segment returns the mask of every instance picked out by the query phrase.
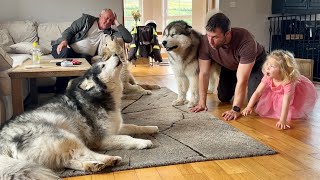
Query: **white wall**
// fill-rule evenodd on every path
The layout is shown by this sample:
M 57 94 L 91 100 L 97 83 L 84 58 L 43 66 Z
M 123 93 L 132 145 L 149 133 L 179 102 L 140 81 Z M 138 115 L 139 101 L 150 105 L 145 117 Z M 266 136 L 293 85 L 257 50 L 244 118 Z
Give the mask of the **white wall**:
M 144 25 L 147 20 L 154 20 L 157 24 L 157 31 L 161 31 L 164 29 L 162 19 L 163 18 L 162 11 L 162 0 L 143 0 L 143 19 L 141 19 L 141 25 Z
M 206 23 L 205 20 L 207 8 L 207 0 L 193 0 L 192 3 L 192 25 L 193 29 L 194 29 L 204 34 L 205 34 L 205 27 Z
M 271 6 L 272 0 L 220 0 L 219 6 L 219 10 L 226 14 L 230 18 L 232 27 L 241 27 L 245 28 L 251 32 L 255 36 L 256 40 L 264 46 L 267 51 L 269 48 L 269 22 L 267 17 L 271 16 Z M 235 7 L 230 7 L 235 4 Z
M 152 18 L 149 18 L 154 20 L 158 23 L 159 21 L 159 26 L 157 28 L 158 31 L 162 31 L 164 29 L 162 19 L 163 19 L 163 15 L 162 0 L 153 0 L 153 4 L 152 8 L 153 6 L 152 13 Z M 145 0 L 148 1 L 152 1 L 150 0 Z M 148 20 L 146 17 L 145 20 Z
M 0 22 L 3 21 L 12 19 L 16 19 L 15 18 L 17 14 L 18 9 L 16 5 L 17 4 L 17 0 L 0 0 L 0 5 L 1 3 L 0 10 Z
M 116 0 L 0 0 L 1 7 L 0 10 L 0 15 L 4 14 L 11 18 L 13 17 L 18 20 L 31 20 L 39 22 L 54 22 L 69 21 L 73 21 L 80 17 L 83 13 L 90 14 L 96 16 L 100 13 L 102 9 L 107 8 L 113 9 L 117 13 L 119 22 L 123 23 L 123 1 L 119 0 L 115 1 Z M 5 4 L 3 7 L 3 3 Z

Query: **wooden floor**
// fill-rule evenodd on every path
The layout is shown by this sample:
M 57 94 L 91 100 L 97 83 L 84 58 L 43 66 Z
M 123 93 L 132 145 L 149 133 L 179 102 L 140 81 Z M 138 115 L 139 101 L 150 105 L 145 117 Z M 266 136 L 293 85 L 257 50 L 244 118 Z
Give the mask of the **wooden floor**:
M 117 172 L 104 174 L 74 177 L 65 179 L 72 180 L 160 180 L 175 180 L 190 179 L 194 180 L 217 179 L 286 179 L 290 180 L 295 179 L 301 179 L 305 180 L 316 179 L 320 179 L 320 113 L 319 109 L 320 103 L 319 99 L 316 107 L 307 120 L 298 120 L 291 123 L 292 129 L 288 130 L 278 130 L 275 126 L 276 120 L 261 118 L 252 115 L 247 117 L 242 117 L 236 121 L 226 122 L 228 123 L 246 134 L 280 152 L 275 155 L 244 158 L 223 160 L 210 161 L 159 167 L 148 168 Z M 167 87 L 176 92 L 176 86 L 173 74 L 169 66 L 158 66 L 138 65 L 132 68 L 133 73 L 139 82 L 152 83 Z M 221 113 L 231 108 L 231 103 L 220 103 L 217 99 L 216 95 L 208 95 L 208 105 L 210 113 L 221 118 Z M 316 86 L 320 95 L 320 85 L 316 85 Z

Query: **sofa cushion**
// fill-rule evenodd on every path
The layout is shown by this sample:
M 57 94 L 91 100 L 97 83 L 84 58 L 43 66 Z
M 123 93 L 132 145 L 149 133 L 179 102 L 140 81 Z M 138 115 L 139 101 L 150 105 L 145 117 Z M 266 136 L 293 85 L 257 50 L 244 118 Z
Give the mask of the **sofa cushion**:
M 34 22 L 27 20 L 25 21 L 11 21 L 0 24 L 0 29 L 7 29 L 13 39 L 14 43 L 25 42 L 31 42 L 38 41 L 37 32 L 36 26 Z
M 32 42 L 19 42 L 21 43 L 14 44 L 8 47 L 6 50 L 8 53 L 21 54 L 32 54 L 33 44 Z M 38 47 L 43 55 L 46 55 L 51 53 L 50 51 L 43 47 L 44 46 L 39 45 Z
M 62 32 L 70 26 L 72 22 L 62 22 L 60 23 L 45 23 L 39 24 L 38 29 L 39 44 L 51 52 L 52 50 L 51 42 L 56 40 L 61 37 Z
M 7 29 L 0 29 L 0 47 L 3 47 L 4 48 L 13 44 L 14 44 L 13 40 Z
M 13 59 L 0 47 L 0 72 L 11 68 L 13 63 Z

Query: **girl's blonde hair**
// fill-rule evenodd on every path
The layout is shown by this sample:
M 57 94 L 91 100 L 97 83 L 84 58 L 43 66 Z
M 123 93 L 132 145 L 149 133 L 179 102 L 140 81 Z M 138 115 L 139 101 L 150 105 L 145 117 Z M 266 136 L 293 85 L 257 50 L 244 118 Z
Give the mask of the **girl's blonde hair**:
M 280 72 L 282 76 L 284 81 L 294 81 L 298 80 L 299 76 L 300 76 L 299 67 L 295 59 L 293 54 L 291 52 L 283 50 L 274 50 L 269 54 L 267 58 L 269 58 L 270 57 L 275 59 L 278 64 L 280 68 Z M 267 61 L 266 61 L 263 66 L 263 73 L 265 74 L 266 65 Z

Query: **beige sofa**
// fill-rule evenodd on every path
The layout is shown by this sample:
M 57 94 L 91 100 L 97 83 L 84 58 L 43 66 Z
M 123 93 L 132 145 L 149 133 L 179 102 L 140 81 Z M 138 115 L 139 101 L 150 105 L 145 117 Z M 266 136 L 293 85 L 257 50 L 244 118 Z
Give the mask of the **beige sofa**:
M 8 73 L 13 68 L 23 63 L 23 62 L 31 57 L 32 42 L 38 41 L 43 54 L 42 59 L 48 59 L 52 58 L 51 53 L 51 41 L 55 40 L 60 37 L 62 32 L 68 27 L 70 26 L 71 22 L 51 23 L 38 23 L 30 21 L 13 21 L 0 24 L 0 119 L 0 124 L 12 117 L 11 85 L 11 82 Z M 44 79 L 38 79 L 36 83 L 40 86 L 45 86 L 52 85 L 56 82 L 54 78 L 48 78 Z M 29 93 L 29 83 L 27 79 L 24 84 L 24 97 L 26 98 Z

